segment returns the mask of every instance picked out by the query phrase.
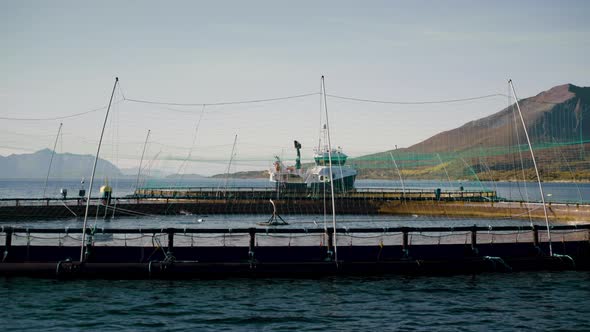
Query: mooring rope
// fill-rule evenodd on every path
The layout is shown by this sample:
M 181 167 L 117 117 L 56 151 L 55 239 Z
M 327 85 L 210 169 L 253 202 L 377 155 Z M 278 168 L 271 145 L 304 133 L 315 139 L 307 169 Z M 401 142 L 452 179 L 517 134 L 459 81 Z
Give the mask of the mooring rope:
M 496 270 L 497 263 L 503 266 L 507 271 L 512 271 L 512 267 L 509 266 L 501 257 L 489 256 L 484 256 L 483 259 L 492 263 L 493 265 L 494 270 Z

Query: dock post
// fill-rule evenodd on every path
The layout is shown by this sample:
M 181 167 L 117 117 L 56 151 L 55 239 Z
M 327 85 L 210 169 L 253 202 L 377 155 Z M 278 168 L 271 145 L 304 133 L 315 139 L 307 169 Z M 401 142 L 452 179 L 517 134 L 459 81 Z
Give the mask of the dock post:
M 334 229 L 332 228 L 327 228 L 326 231 L 326 235 L 328 238 L 327 255 L 327 260 L 333 260 L 334 255 L 333 246 L 333 235 Z
M 478 254 L 477 243 L 477 226 L 475 225 L 473 225 L 471 232 L 471 248 L 473 253 L 477 255 Z
M 403 227 L 402 230 L 402 247 L 403 257 L 405 258 L 409 257 L 409 238 L 408 233 L 409 235 L 408 229 L 405 227 Z
M 249 242 L 249 250 L 248 254 L 250 261 L 251 265 L 254 261 L 254 257 L 255 253 L 254 254 L 255 245 L 256 233 L 256 229 L 254 228 L 249 228 L 249 237 L 250 235 Z
M 6 261 L 8 254 L 10 246 L 11 248 L 13 231 L 12 227 L 7 227 L 5 230 L 6 237 L 5 240 L 5 248 L 3 256 L 2 262 Z
M 86 229 L 85 227 L 83 234 L 83 238 L 86 239 L 84 256 L 83 258 L 83 262 L 87 262 L 90 257 L 92 248 L 93 236 L 93 230 L 91 229 Z
M 174 229 L 172 228 L 168 228 L 167 231 L 168 236 L 168 240 L 167 255 L 173 254 L 172 253 L 172 252 L 174 245 Z
M 539 248 L 539 240 L 538 225 L 534 225 L 533 228 L 533 240 L 534 246 L 535 248 Z

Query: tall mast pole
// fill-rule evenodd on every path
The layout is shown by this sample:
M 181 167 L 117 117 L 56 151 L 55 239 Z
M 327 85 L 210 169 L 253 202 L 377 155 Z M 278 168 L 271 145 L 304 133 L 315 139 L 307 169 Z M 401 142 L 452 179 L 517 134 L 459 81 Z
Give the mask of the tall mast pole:
M 87 195 L 85 212 L 82 233 L 82 241 L 80 255 L 80 262 L 83 262 L 85 259 L 84 254 L 84 250 L 86 242 L 86 231 L 88 215 L 91 195 L 92 192 L 95 173 L 103 137 L 109 113 L 114 95 L 118 82 L 118 77 L 116 77 L 109 103 L 105 116 L 95 158 L 89 186 L 89 190 Z
M 402 175 L 400 169 L 399 169 L 395 159 L 392 152 L 390 152 L 390 155 L 396 169 L 401 183 L 402 189 L 402 193 L 405 197 L 405 187 Z
M 43 195 L 44 199 L 45 198 L 48 181 L 52 165 L 52 163 L 55 153 L 56 147 L 61 131 L 63 123 L 60 123 L 54 144 L 52 152 L 48 169 L 47 174 L 45 181 Z
M 228 180 L 232 162 L 233 162 L 234 154 L 235 149 L 238 135 L 236 134 L 234 138 L 234 140 L 231 153 L 229 162 L 224 183 L 224 188 L 227 193 L 227 188 Z
M 452 187 L 452 184 L 449 175 L 442 159 L 439 153 L 436 153 L 437 156 L 440 162 L 441 167 L 442 166 L 447 178 L 449 185 L 449 187 Z
M 333 228 L 334 256 L 337 265 L 338 264 L 337 247 L 337 236 L 336 225 L 335 202 L 335 196 L 333 180 L 334 180 L 333 174 L 332 163 L 332 153 L 331 151 L 332 147 L 331 142 L 329 121 L 328 114 L 326 94 L 324 76 L 322 75 L 321 79 L 322 85 L 322 89 L 324 100 L 324 105 L 326 120 L 326 128 L 328 144 L 329 169 L 331 193 Z
M 147 135 L 144 143 L 143 150 L 140 161 L 137 177 L 136 184 L 136 190 L 138 189 L 139 185 L 140 175 L 145 152 L 147 144 L 150 134 L 151 130 L 148 129 Z
M 552 243 L 551 239 L 551 235 L 548 217 L 547 208 L 545 203 L 544 194 L 539 173 L 534 153 L 530 139 L 519 104 L 517 96 L 511 78 L 508 82 L 512 90 L 516 104 L 520 119 L 523 126 L 524 131 L 535 170 L 543 207 L 549 245 L 549 254 L 553 257 Z

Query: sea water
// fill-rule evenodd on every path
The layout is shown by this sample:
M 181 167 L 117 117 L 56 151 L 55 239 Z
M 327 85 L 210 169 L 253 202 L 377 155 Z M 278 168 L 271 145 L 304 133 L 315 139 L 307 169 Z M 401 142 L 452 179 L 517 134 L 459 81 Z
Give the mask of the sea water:
M 590 271 L 566 272 L 490 273 L 478 275 L 432 276 L 335 277 L 312 279 L 290 278 L 262 279 L 238 279 L 169 281 L 151 280 L 132 281 L 122 280 L 63 281 L 22 278 L 0 278 L 0 298 L 3 310 L 2 331 L 67 331 L 90 330 L 110 331 L 163 330 L 176 331 L 195 330 L 326 331 L 388 330 L 426 331 L 445 330 L 468 331 L 508 330 L 547 331 L 590 331 Z M 111 221 L 97 220 L 98 227 L 249 227 L 266 216 L 193 216 L 189 215 L 115 219 Z M 394 217 L 356 216 L 339 216 L 339 221 L 345 226 L 389 225 L 394 226 L 413 225 L 485 225 L 498 220 L 474 219 L 429 218 L 421 216 Z M 0 197 L 39 197 L 45 181 L 10 181 L 0 181 Z M 552 200 L 577 201 L 581 197 L 586 200 L 590 192 L 588 185 L 566 184 L 552 184 L 547 187 Z M 52 220 L 19 223 L 18 226 L 43 227 L 81 227 L 78 219 L 56 221 Z M 312 227 L 324 216 L 286 216 L 294 227 Z M 526 189 L 509 183 L 495 183 L 498 192 L 516 194 Z M 115 188 L 122 194 L 131 193 L 135 182 L 122 180 Z M 255 180 L 239 180 L 239 185 L 266 186 L 266 182 Z M 380 181 L 366 181 L 365 186 L 384 187 L 392 183 Z M 192 186 L 216 186 L 215 180 L 195 181 Z M 443 187 L 441 183 L 414 182 L 411 186 Z M 524 221 L 505 220 L 503 224 L 528 223 Z M 79 183 L 71 181 L 64 183 L 74 189 Z M 50 182 L 53 188 L 65 184 Z M 534 200 L 534 190 L 528 193 Z
M 386 276 L 382 277 L 343 277 L 312 279 L 283 278 L 164 281 L 157 280 L 127 281 L 80 280 L 72 281 L 41 280 L 21 278 L 0 278 L 0 296 L 3 312 L 2 331 L 77 331 L 81 330 L 110 331 L 162 330 L 171 331 L 452 331 L 590 331 L 590 272 L 530 272 L 520 273 L 419 277 Z
M 438 187 L 443 191 L 450 190 L 457 191 L 461 189 L 475 191 L 491 190 L 496 191 L 498 196 L 510 200 L 541 201 L 540 192 L 537 182 L 497 182 L 483 181 L 479 182 L 465 181 L 438 181 L 414 180 L 401 182 L 392 180 L 357 180 L 355 186 L 359 188 L 394 188 L 398 190 L 409 189 L 420 189 L 434 192 Z M 61 188 L 67 189 L 69 197 L 77 197 L 79 189 L 83 187 L 88 190 L 89 183 L 82 184 L 76 179 L 49 179 L 46 186 L 44 180 L 34 179 L 0 179 L 0 199 L 31 197 L 43 197 L 44 191 L 46 197 L 59 198 Z M 227 180 L 216 178 L 202 178 L 198 179 L 148 179 L 140 182 L 140 187 L 161 187 L 165 188 L 174 187 L 197 188 L 201 187 L 214 188 L 236 187 L 259 188 L 273 188 L 273 184 L 266 179 L 231 179 Z M 590 203 L 590 183 L 558 182 L 542 183 L 546 202 Z M 107 182 L 113 189 L 113 196 L 120 197 L 132 194 L 136 186 L 136 180 L 124 178 L 122 179 L 111 179 Z M 93 196 L 98 196 L 100 188 L 107 180 L 97 180 L 93 187 Z

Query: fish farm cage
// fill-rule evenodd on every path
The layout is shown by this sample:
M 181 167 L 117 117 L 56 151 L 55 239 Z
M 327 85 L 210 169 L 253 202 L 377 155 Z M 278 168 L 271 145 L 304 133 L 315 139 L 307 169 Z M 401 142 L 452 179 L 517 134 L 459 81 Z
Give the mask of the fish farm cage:
M 243 228 L 126 228 L 91 228 L 86 230 L 86 246 L 82 248 L 82 228 L 34 228 L 0 227 L 0 251 L 2 255 L 0 266 L 0 276 L 25 276 L 59 278 L 111 278 L 134 279 L 159 278 L 206 278 L 282 276 L 374 275 L 388 273 L 413 274 L 445 274 L 539 270 L 590 269 L 590 225 L 562 225 L 552 227 L 549 232 L 541 226 L 525 227 L 510 226 L 492 227 L 407 227 L 385 228 L 285 228 L 269 227 Z

